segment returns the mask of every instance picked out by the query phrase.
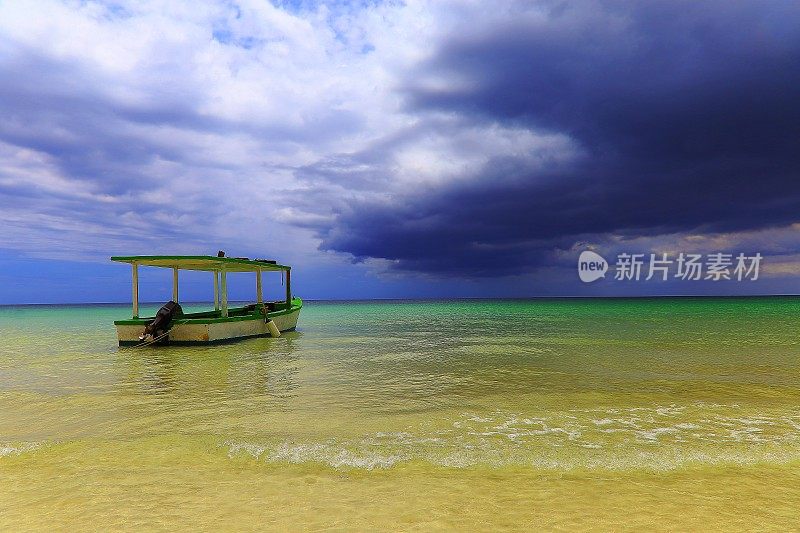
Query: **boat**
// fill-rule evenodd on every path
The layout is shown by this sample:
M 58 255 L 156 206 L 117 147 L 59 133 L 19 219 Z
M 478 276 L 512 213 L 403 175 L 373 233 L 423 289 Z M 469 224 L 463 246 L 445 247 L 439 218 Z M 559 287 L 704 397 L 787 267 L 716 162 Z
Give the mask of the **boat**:
M 130 264 L 132 268 L 132 318 L 114 321 L 120 346 L 147 346 L 155 344 L 207 344 L 229 342 L 252 337 L 279 336 L 283 332 L 295 330 L 302 305 L 301 299 L 292 297 L 291 286 L 291 267 L 279 264 L 273 260 L 226 257 L 222 251 L 216 256 L 112 256 L 111 261 Z M 155 316 L 139 317 L 139 266 L 173 269 L 172 300 L 166 303 Z M 181 270 L 209 272 L 213 274 L 214 298 L 214 310 L 184 313 L 179 301 L 179 274 Z M 251 272 L 255 274 L 256 302 L 240 307 L 228 307 L 227 276 L 229 272 Z M 277 272 L 285 279 L 285 300 L 264 301 L 262 287 L 262 272 Z

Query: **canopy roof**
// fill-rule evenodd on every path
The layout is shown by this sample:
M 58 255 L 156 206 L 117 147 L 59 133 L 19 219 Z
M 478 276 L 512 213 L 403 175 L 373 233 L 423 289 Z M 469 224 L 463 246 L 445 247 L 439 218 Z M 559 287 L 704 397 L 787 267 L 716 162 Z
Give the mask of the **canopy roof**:
M 168 268 L 176 268 L 185 270 L 208 271 L 248 272 L 265 271 L 288 271 L 292 267 L 272 263 L 265 260 L 252 260 L 244 258 L 205 256 L 112 256 L 111 261 L 135 264 L 142 266 L 148 266 Z

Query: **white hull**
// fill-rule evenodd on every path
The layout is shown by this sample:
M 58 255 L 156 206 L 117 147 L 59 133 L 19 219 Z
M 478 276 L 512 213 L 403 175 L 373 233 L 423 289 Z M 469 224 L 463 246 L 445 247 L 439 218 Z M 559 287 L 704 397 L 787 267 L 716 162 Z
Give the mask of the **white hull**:
M 242 338 L 261 336 L 269 336 L 269 330 L 263 318 L 248 318 L 228 321 L 217 321 L 209 323 L 194 323 L 190 321 L 183 323 L 179 320 L 173 325 L 168 336 L 170 343 L 210 343 Z M 145 327 L 141 325 L 126 325 L 116 324 L 118 339 L 120 344 L 137 344 L 141 342 L 139 338 Z M 299 315 L 300 308 L 291 312 L 272 317 L 273 321 L 280 331 L 292 330 L 296 327 Z

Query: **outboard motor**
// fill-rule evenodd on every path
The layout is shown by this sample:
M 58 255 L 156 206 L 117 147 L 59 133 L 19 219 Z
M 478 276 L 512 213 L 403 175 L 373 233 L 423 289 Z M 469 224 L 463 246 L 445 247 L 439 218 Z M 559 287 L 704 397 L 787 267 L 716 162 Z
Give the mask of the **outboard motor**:
M 140 341 L 151 341 L 162 336 L 165 332 L 169 331 L 169 326 L 174 318 L 183 314 L 181 306 L 177 303 L 173 301 L 169 301 L 160 308 L 153 321 L 146 325 L 144 333 L 140 337 Z

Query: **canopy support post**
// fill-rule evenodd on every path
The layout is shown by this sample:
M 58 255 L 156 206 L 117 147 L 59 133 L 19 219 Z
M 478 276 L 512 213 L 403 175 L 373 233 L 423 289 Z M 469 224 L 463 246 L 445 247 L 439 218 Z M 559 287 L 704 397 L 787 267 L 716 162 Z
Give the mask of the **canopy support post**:
M 290 275 L 291 271 L 292 270 L 288 269 L 284 272 L 286 272 L 286 302 L 287 308 L 291 307 L 291 279 Z
M 139 307 L 138 284 L 138 264 L 134 261 L 132 264 L 132 316 L 135 320 L 139 318 Z
M 220 273 L 221 280 L 222 302 L 222 317 L 228 317 L 228 299 L 227 288 L 226 271 L 223 269 Z
M 214 299 L 215 311 L 220 311 L 219 290 L 219 274 L 217 271 L 213 271 L 214 281 Z
M 172 301 L 178 304 L 178 268 L 174 266 L 173 271 L 173 280 Z
M 262 280 L 262 272 L 260 268 L 256 272 L 256 281 L 257 303 L 262 305 L 263 301 Z

